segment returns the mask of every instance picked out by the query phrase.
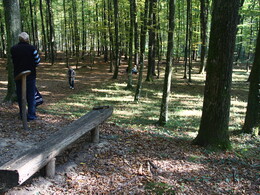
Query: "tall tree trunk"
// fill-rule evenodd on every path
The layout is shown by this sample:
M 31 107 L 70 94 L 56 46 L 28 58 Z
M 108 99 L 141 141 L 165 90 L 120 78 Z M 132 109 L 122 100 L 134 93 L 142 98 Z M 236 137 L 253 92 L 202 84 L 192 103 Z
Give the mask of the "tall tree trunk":
M 149 13 L 149 42 L 148 59 L 148 67 L 146 81 L 151 81 L 153 80 L 153 76 L 155 73 L 155 64 L 156 46 L 156 34 L 155 30 L 156 26 L 156 14 L 157 0 L 150 0 Z
M 183 78 L 186 79 L 187 79 L 187 73 L 188 57 L 190 56 L 189 54 L 190 52 L 189 47 L 190 49 L 189 44 L 189 25 L 190 21 L 189 23 L 190 16 L 189 18 L 191 10 L 190 9 L 190 4 L 191 4 L 190 0 L 187 0 L 187 4 L 186 19 L 186 31 L 185 46 L 185 52 L 184 56 L 185 54 L 184 59 L 185 63 L 184 64 L 184 74 Z
M 33 7 L 32 0 L 29 0 L 30 15 L 31 28 L 31 32 L 32 36 L 31 40 L 33 43 L 34 46 L 36 44 L 35 33 L 35 24 L 33 23 L 35 23 L 33 15 Z
M 1 46 L 0 50 L 1 54 L 0 52 L 0 57 L 5 57 L 6 46 L 5 43 L 6 42 L 5 39 L 4 23 L 5 22 L 1 19 L 4 18 L 1 10 L 0 12 L 0 19 L 1 17 L 0 22 L 0 40 L 1 44 L 0 48 Z
M 174 25 L 175 13 L 175 0 L 170 0 L 169 3 L 169 24 L 168 39 L 167 54 L 167 58 L 166 65 L 164 82 L 163 95 L 161 104 L 161 108 L 159 122 L 160 125 L 164 125 L 167 123 L 168 119 L 168 108 L 171 90 L 171 81 L 173 65 L 173 51 L 174 29 L 175 23 Z
M 114 17 L 115 33 L 115 68 L 114 72 L 113 79 L 117 79 L 119 70 L 119 58 L 120 60 L 119 55 L 119 32 L 118 34 L 119 29 L 118 12 L 118 0 L 113 0 L 114 4 Z
M 201 43 L 202 41 L 201 48 L 201 57 L 200 68 L 199 73 L 204 73 L 205 67 L 205 59 L 207 47 L 207 32 L 208 16 L 208 12 L 209 0 L 200 0 L 200 14 L 201 32 L 200 34 L 201 38 Z
M 207 73 L 204 94 L 204 98 L 201 122 L 198 134 L 193 143 L 203 146 L 211 146 L 226 149 L 230 147 L 230 143 L 228 130 L 230 107 L 230 93 L 231 89 L 233 57 L 237 27 L 238 18 L 239 0 L 213 0 L 213 8 L 208 56 L 207 67 Z
M 99 19 L 98 7 L 98 3 L 96 3 L 96 16 L 95 17 L 96 21 L 95 19 L 96 23 L 96 35 L 97 45 L 96 43 L 97 47 L 97 52 L 98 50 L 97 55 L 100 56 L 100 37 L 99 26 L 99 22 L 98 17 Z
M 133 6 L 134 12 L 133 10 L 134 14 L 134 51 L 135 61 L 135 65 L 137 65 L 138 67 L 139 61 L 139 46 L 138 31 L 137 13 L 136 4 L 136 0 L 134 2 L 134 8 Z
M 86 46 L 87 42 L 86 38 L 87 34 L 86 31 L 86 27 L 85 16 L 86 18 L 85 9 L 85 0 L 82 0 L 81 4 L 82 6 L 82 52 L 81 56 L 82 54 L 82 58 L 83 60 L 86 53 L 86 48 L 87 48 Z
M 66 5 L 66 0 L 63 0 L 63 12 L 64 16 L 63 14 L 64 20 L 64 36 L 65 40 L 64 42 L 65 48 L 65 52 L 66 66 L 69 67 L 69 63 L 68 48 L 68 42 L 67 38 L 68 40 L 67 25 L 67 21 L 66 12 L 67 14 Z
M 103 32 L 103 40 L 104 56 L 104 61 L 107 62 L 108 62 L 108 48 L 107 33 L 107 11 L 106 0 L 103 0 L 103 7 L 104 5 L 103 14 L 103 23 L 105 30 Z
M 189 5 L 188 3 L 189 8 L 189 12 L 188 17 L 189 17 L 188 32 L 189 33 L 188 38 L 188 46 L 189 62 L 189 69 L 188 76 L 189 74 L 188 82 L 191 82 L 191 78 L 192 62 L 192 51 L 191 53 L 192 49 L 192 10 L 191 12 L 192 8 L 192 1 L 189 0 Z
M 250 84 L 248 97 L 248 101 L 246 114 L 245 121 L 244 125 L 242 129 L 242 132 L 247 133 L 253 133 L 253 128 L 258 128 L 258 132 L 259 134 L 260 116 L 260 30 L 258 30 L 258 36 L 256 45 L 255 56 L 252 68 L 249 79 Z
M 13 64 L 11 58 L 10 50 L 12 46 L 18 43 L 18 36 L 21 31 L 21 19 L 19 1 L 17 0 L 3 0 L 4 9 L 5 13 L 6 33 L 7 33 L 7 63 L 8 77 L 7 94 L 4 100 L 4 101 L 8 101 L 12 102 L 14 101 L 15 93 L 15 86 L 13 72 Z
M 75 56 L 76 54 L 76 69 L 78 69 L 79 61 L 79 57 L 80 53 L 79 55 L 80 38 L 78 30 L 78 26 L 77 11 L 77 4 L 76 0 L 74 0 L 72 1 L 73 15 L 73 20 L 74 30 L 75 36 L 75 40 L 74 44 L 75 43 L 76 52 Z
M 39 39 L 37 31 L 38 33 L 38 31 L 37 12 L 36 0 L 34 2 L 34 7 L 33 5 L 34 9 L 33 10 L 34 14 L 33 12 L 34 22 L 34 26 L 35 28 L 34 27 L 35 40 L 35 44 L 36 48 L 39 48 Z
M 55 56 L 55 47 L 54 43 L 55 39 L 54 28 L 53 18 L 51 2 L 50 0 L 46 0 L 47 6 L 48 17 L 46 18 L 48 18 L 49 30 L 49 38 L 48 36 L 49 40 L 48 41 L 50 45 L 49 48 L 50 48 L 49 52 L 50 51 L 51 62 L 52 66 L 54 64 Z
M 113 36 L 114 38 L 112 31 L 112 17 L 113 19 L 112 14 L 112 10 L 111 12 L 112 8 L 111 1 L 109 0 L 107 0 L 108 8 L 108 24 L 109 38 L 110 48 L 109 52 L 110 60 L 110 68 L 109 72 L 113 73 L 113 64 L 115 57 L 115 46 Z
M 134 8 L 135 0 L 129 0 L 130 2 L 130 21 L 129 38 L 129 51 L 128 68 L 128 78 L 127 89 L 131 89 L 133 88 L 132 79 L 132 71 L 133 65 L 132 67 L 133 57 L 133 48 L 134 32 L 134 24 L 135 20 L 134 16 L 135 16 L 134 12 Z
M 44 21 L 43 11 L 43 7 L 42 0 L 40 0 L 40 6 L 39 4 L 40 8 L 41 23 L 42 35 L 42 39 L 41 37 L 42 41 L 42 47 L 45 54 L 45 61 L 47 57 L 47 46 L 46 35 Z
M 146 41 L 147 28 L 148 10 L 149 4 L 149 0 L 145 0 L 144 15 L 143 13 L 142 19 L 143 21 L 141 25 L 140 45 L 140 52 L 139 69 L 139 74 L 137 86 L 135 96 L 134 101 L 139 101 L 141 95 L 142 83 L 143 77 L 144 61 L 144 57 Z

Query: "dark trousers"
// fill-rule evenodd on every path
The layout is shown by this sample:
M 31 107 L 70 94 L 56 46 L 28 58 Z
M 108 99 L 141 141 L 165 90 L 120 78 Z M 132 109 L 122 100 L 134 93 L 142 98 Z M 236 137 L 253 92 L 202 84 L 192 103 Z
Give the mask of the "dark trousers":
M 32 79 L 28 80 L 27 78 L 26 85 L 26 94 L 28 110 L 27 117 L 28 120 L 33 120 L 37 118 L 36 115 L 36 103 L 35 99 L 36 83 L 36 79 Z M 20 111 L 20 116 L 22 116 L 22 97 L 21 80 L 17 80 L 19 81 L 16 81 L 16 92 L 18 100 L 18 103 Z
M 76 80 L 72 77 L 69 77 L 69 83 L 70 87 L 74 88 L 74 80 Z

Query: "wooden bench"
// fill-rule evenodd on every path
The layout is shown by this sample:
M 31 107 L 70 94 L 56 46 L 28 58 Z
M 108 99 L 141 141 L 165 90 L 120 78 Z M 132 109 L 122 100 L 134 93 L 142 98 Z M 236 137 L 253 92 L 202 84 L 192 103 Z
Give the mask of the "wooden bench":
M 46 169 L 46 176 L 53 176 L 55 173 L 55 157 L 63 151 L 70 145 L 88 132 L 90 131 L 92 140 L 93 143 L 99 142 L 99 131 L 98 126 L 106 120 L 111 116 L 113 112 L 113 108 L 109 106 L 100 106 L 98 107 L 94 107 L 92 111 L 83 116 L 69 125 L 63 128 L 45 140 L 41 142 L 35 147 L 26 151 L 18 157 L 0 166 L 0 189 L 9 189 L 12 187 L 22 184 L 39 170 Z

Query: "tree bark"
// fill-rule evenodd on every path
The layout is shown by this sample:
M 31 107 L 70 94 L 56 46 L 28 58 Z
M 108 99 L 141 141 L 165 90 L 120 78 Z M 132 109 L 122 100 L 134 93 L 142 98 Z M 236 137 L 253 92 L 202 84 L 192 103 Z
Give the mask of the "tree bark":
M 200 15 L 201 31 L 201 35 L 200 33 L 201 39 L 201 43 L 202 41 L 201 48 L 201 57 L 200 68 L 199 73 L 204 73 L 205 67 L 205 59 L 207 47 L 207 32 L 208 16 L 208 12 L 209 0 L 200 0 Z
M 117 79 L 119 70 L 119 35 L 118 31 L 119 29 L 118 12 L 118 0 L 114 0 L 113 3 L 114 1 L 114 17 L 115 33 L 115 68 L 114 72 L 113 79 Z
M 256 45 L 255 56 L 252 68 L 249 79 L 250 84 L 248 97 L 248 101 L 246 114 L 245 121 L 243 128 L 242 127 L 242 132 L 247 133 L 253 133 L 253 129 L 255 128 L 259 128 L 260 120 L 260 29 L 258 32 L 257 44 Z
M 129 0 L 130 4 L 130 21 L 129 38 L 129 51 L 128 68 L 128 78 L 127 89 L 131 89 L 133 88 L 132 79 L 132 71 L 133 65 L 132 67 L 133 57 L 132 59 L 133 53 L 133 48 L 134 32 L 134 23 L 135 19 L 134 8 L 135 0 Z
M 17 43 L 18 43 L 18 36 L 21 31 L 21 19 L 19 1 L 17 0 L 3 0 L 4 9 L 5 13 L 6 33 L 7 33 L 7 61 L 8 79 L 7 94 L 4 100 L 4 101 L 8 101 L 12 102 L 14 101 L 15 93 L 15 86 L 13 72 L 13 64 L 11 59 L 10 48 Z
M 146 43 L 147 25 L 148 8 L 149 4 L 149 0 L 145 0 L 144 15 L 143 13 L 142 19 L 143 21 L 141 27 L 140 44 L 140 51 L 139 70 L 139 74 L 137 86 L 136 90 L 135 95 L 134 101 L 139 101 L 141 94 L 142 84 L 143 78 L 144 60 L 145 47 Z
M 167 57 L 165 73 L 164 82 L 163 95 L 161 104 L 161 108 L 159 122 L 160 125 L 164 125 L 167 123 L 168 119 L 168 108 L 171 90 L 171 81 L 173 65 L 173 51 L 174 31 L 175 23 L 174 25 L 175 15 L 175 0 L 170 0 L 169 3 L 169 23 L 168 40 L 167 53 Z
M 230 93 L 231 89 L 233 57 L 237 27 L 238 18 L 239 0 L 233 0 L 227 1 L 225 0 L 213 0 L 213 8 L 210 37 L 208 58 L 207 65 L 207 73 L 204 94 L 204 98 L 201 122 L 200 125 L 199 132 L 193 143 L 203 146 L 210 146 L 222 149 L 226 149 L 230 147 L 230 143 L 228 130 L 230 107 Z
M 156 14 L 157 0 L 151 0 L 149 6 L 149 43 L 148 60 L 148 67 L 146 81 L 151 81 L 153 80 L 153 76 L 155 73 L 155 64 L 156 46 L 156 34 L 155 30 L 156 26 Z
M 55 59 L 55 36 L 54 29 L 53 18 L 51 2 L 50 0 L 46 0 L 47 4 L 48 19 L 49 29 L 49 38 L 48 36 L 49 40 L 48 39 L 49 43 L 49 47 L 51 63 L 53 66 Z
M 41 36 L 42 42 L 42 47 L 45 54 L 45 60 L 47 56 L 47 46 L 46 35 L 44 21 L 43 11 L 43 7 L 42 0 L 40 0 L 40 6 L 39 4 L 40 8 L 41 23 L 42 33 L 42 38 Z

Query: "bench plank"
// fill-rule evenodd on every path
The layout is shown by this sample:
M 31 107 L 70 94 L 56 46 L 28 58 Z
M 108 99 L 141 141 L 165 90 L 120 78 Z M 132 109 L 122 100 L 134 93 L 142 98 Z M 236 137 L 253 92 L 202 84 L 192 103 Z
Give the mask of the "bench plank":
M 83 135 L 92 130 L 109 118 L 112 114 L 114 108 L 110 107 L 106 109 L 93 110 L 80 118 L 69 125 L 63 128 L 57 132 L 49 138 L 39 143 L 36 147 L 24 152 L 21 156 L 6 163 L 0 167 L 0 183 L 2 188 L 9 188 L 15 186 L 20 185 L 33 175 L 35 173 L 46 165 L 50 161 Z

